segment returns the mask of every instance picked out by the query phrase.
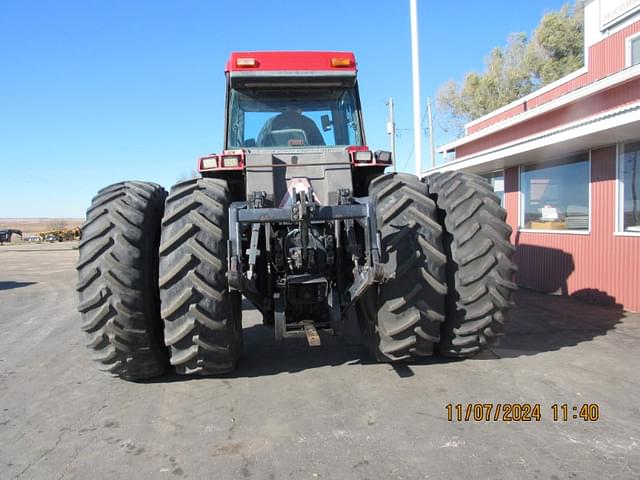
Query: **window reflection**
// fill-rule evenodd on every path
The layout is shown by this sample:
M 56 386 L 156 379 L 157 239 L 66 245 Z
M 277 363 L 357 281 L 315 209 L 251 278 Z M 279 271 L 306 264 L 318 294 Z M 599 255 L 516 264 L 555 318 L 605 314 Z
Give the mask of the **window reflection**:
M 504 206 L 504 170 L 493 172 L 482 176 L 489 182 L 495 193 L 500 199 L 500 205 Z
M 621 161 L 621 189 L 622 223 L 623 231 L 630 232 L 640 232 L 640 142 L 634 142 L 623 146 Z
M 557 162 L 526 166 L 521 171 L 522 211 L 521 227 L 529 229 L 552 230 L 572 230 L 585 231 L 589 229 L 589 162 L 587 153 L 579 156 Z

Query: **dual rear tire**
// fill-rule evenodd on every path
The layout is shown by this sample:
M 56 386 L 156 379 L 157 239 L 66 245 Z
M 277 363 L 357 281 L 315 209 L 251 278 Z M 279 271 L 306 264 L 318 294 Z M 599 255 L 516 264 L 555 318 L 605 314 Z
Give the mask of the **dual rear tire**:
M 79 309 L 88 346 L 101 369 L 127 380 L 143 380 L 163 374 L 171 364 L 178 373 L 207 375 L 225 373 L 234 369 L 243 346 L 241 322 L 241 298 L 238 292 L 229 292 L 226 286 L 229 190 L 226 181 L 211 179 L 195 179 L 176 184 L 169 195 L 158 185 L 142 182 L 123 182 L 101 189 L 88 210 L 79 249 L 77 290 L 80 298 Z
M 456 357 L 470 357 L 495 344 L 504 331 L 504 326 L 516 286 L 512 279 L 516 269 L 512 259 L 514 248 L 510 242 L 511 229 L 506 222 L 506 212 L 486 181 L 480 177 L 459 172 L 450 172 L 431 176 L 421 182 L 411 174 L 388 174 L 375 179 L 369 187 L 369 197 L 375 199 L 378 225 L 381 235 L 381 257 L 385 271 L 385 282 L 370 289 L 357 305 L 362 333 L 368 349 L 378 361 L 415 360 L 434 353 Z

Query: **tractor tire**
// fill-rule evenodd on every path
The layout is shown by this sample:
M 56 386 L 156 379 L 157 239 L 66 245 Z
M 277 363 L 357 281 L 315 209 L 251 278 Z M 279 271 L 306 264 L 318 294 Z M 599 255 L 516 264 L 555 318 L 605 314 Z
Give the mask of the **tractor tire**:
M 413 175 L 399 173 L 383 175 L 371 182 L 368 196 L 375 201 L 378 229 L 381 234 L 381 262 L 383 266 L 385 281 L 381 284 L 370 288 L 357 303 L 360 325 L 365 343 L 368 349 L 378 361 L 390 362 L 415 359 L 433 354 L 434 346 L 439 340 L 440 325 L 444 318 L 446 286 L 445 271 L 446 257 L 442 248 L 442 229 L 437 221 L 435 203 L 429 198 L 426 186 Z
M 82 319 L 81 329 L 87 334 L 89 348 L 93 351 L 93 359 L 99 363 L 101 369 L 127 380 L 139 380 L 154 377 L 163 373 L 168 365 L 168 352 L 163 343 L 158 284 L 158 251 L 161 221 L 166 191 L 158 185 L 144 182 L 121 182 L 100 190 L 87 211 L 86 221 L 82 227 L 82 238 L 79 245 L 78 276 L 79 309 Z
M 160 251 L 160 294 L 162 307 L 161 314 L 164 321 L 165 344 L 170 348 L 170 362 L 179 374 L 218 375 L 234 370 L 243 347 L 241 316 L 241 295 L 237 292 L 229 292 L 226 279 L 227 267 L 228 213 L 231 197 L 227 182 L 221 179 L 201 178 L 184 181 L 174 186 L 167 199 L 165 215 L 162 221 L 162 231 Z
M 508 309 L 513 305 L 512 299 L 516 286 L 512 279 L 517 269 L 512 259 L 515 249 L 510 242 L 511 228 L 505 221 L 506 213 L 489 184 L 482 177 L 460 172 L 447 172 L 429 176 L 425 181 L 438 208 L 439 219 L 444 229 L 444 244 L 447 257 L 447 277 L 448 291 L 446 299 L 446 318 L 441 330 L 441 340 L 437 348 L 440 354 L 456 357 L 471 357 L 495 343 L 503 334 Z

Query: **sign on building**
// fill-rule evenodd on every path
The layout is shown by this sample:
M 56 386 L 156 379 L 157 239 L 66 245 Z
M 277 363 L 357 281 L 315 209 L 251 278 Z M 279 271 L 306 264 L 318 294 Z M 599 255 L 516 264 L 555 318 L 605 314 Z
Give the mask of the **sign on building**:
M 600 8 L 600 22 L 601 30 L 608 28 L 633 13 L 640 11 L 640 0 L 600 0 L 599 4 Z

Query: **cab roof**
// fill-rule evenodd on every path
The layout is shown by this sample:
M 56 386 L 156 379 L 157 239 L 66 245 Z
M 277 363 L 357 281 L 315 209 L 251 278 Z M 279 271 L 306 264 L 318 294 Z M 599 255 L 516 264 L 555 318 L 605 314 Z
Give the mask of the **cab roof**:
M 279 51 L 263 52 L 246 51 L 244 52 L 232 52 L 225 71 L 233 76 L 239 75 L 260 76 L 263 72 L 266 76 L 277 72 L 281 75 L 300 73 L 304 72 L 307 75 L 320 72 L 335 75 L 354 76 L 356 72 L 356 62 L 354 54 L 350 52 L 338 52 L 334 51 L 324 52 L 298 51 Z

